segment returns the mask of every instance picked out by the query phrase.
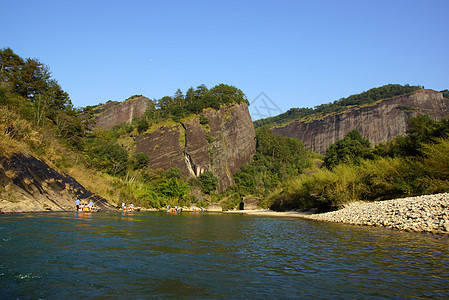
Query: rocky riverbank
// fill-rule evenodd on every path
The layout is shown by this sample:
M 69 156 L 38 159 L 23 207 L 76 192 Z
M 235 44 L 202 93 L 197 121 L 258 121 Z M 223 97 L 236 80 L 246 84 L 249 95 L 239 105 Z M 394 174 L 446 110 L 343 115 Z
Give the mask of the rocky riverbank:
M 449 193 L 440 193 L 442 194 L 428 195 L 375 202 L 359 202 L 351 203 L 341 210 L 319 214 L 314 214 L 303 216 L 306 218 L 323 221 L 344 223 L 358 225 L 380 226 L 400 230 L 420 232 L 445 233 L 449 233 Z
M 428 195 L 375 202 L 357 202 L 351 203 L 341 210 L 325 213 L 318 214 L 297 212 L 276 212 L 264 210 L 246 211 L 240 211 L 238 212 L 249 214 L 271 216 L 298 217 L 322 221 L 333 222 L 357 225 L 379 226 L 394 229 L 408 231 L 449 234 L 449 193 L 440 193 L 442 194 Z

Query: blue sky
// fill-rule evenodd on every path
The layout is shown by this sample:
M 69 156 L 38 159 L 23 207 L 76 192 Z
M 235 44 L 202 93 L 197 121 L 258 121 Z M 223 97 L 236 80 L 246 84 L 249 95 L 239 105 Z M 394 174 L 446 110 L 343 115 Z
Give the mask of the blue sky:
M 272 115 L 293 107 L 312 107 L 389 83 L 423 85 L 427 88 L 441 90 L 449 88 L 449 22 L 448 18 L 449 0 L 305 1 L 155 1 L 133 0 L 121 1 L 17 0 L 1 2 L 2 16 L 0 20 L 0 48 L 11 47 L 19 56 L 37 58 L 49 67 L 54 77 L 69 94 L 74 105 L 78 107 L 96 104 L 110 100 L 122 101 L 132 95 L 141 94 L 151 98 L 173 95 L 178 87 L 183 91 L 204 83 L 210 88 L 220 83 L 231 84 L 241 89 L 252 103 L 257 98 L 254 107 L 265 101 L 273 108 Z M 263 97 L 256 98 L 263 91 Z

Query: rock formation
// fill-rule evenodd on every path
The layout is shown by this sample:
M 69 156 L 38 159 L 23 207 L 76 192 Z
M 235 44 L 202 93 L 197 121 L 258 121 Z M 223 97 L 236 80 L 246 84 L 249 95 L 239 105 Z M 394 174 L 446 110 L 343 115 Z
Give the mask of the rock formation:
M 207 124 L 200 124 L 200 116 L 195 116 L 184 119 L 179 122 L 161 124 L 154 129 L 136 138 L 136 153 L 142 152 L 148 155 L 150 159 L 149 167 L 153 169 L 179 168 L 184 175 L 195 177 L 206 171 L 212 171 L 219 181 L 217 190 L 221 191 L 234 183 L 233 176 L 243 164 L 250 162 L 256 150 L 255 130 L 246 104 L 235 104 L 227 106 L 222 106 L 219 110 L 207 109 L 202 112 L 203 117 L 207 118 Z
M 74 211 L 75 207 L 74 203 L 77 198 L 86 202 L 93 201 L 96 205 L 102 209 L 110 209 L 111 207 L 104 198 L 94 195 L 88 191 L 73 178 L 67 175 L 58 173 L 42 161 L 30 156 L 19 155 L 15 154 L 10 158 L 0 157 L 0 213 L 19 212 L 46 211 Z
M 449 99 L 443 97 L 442 93 L 431 90 L 422 90 L 411 94 L 387 99 L 375 104 L 367 106 L 354 108 L 348 112 L 330 115 L 321 119 L 309 121 L 294 121 L 284 126 L 271 129 L 274 133 L 285 136 L 298 138 L 302 141 L 306 148 L 318 153 L 324 154 L 330 145 L 343 137 L 352 130 L 356 129 L 373 144 L 389 141 L 399 135 L 405 135 L 407 128 L 406 120 L 410 117 L 422 113 L 429 115 L 433 119 L 438 120 L 449 115 Z
M 105 110 L 95 117 L 95 127 L 108 130 L 116 126 L 126 122 L 130 123 L 134 118 L 138 118 L 142 116 L 145 112 L 148 106 L 151 102 L 151 100 L 145 97 L 141 96 L 127 100 L 123 102 L 110 102 L 104 105 Z

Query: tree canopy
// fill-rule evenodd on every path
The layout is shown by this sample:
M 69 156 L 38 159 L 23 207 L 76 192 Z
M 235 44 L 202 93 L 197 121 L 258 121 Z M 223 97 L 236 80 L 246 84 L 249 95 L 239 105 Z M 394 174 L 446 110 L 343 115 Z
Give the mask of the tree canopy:
M 324 160 L 324 164 L 327 168 L 331 169 L 337 165 L 344 162 L 349 163 L 356 163 L 359 159 L 367 157 L 371 149 L 369 140 L 361 136 L 360 131 L 354 130 L 347 134 L 344 138 L 339 140 L 332 144 L 330 146 L 327 150 Z
M 17 94 L 33 102 L 39 101 L 44 102 L 47 107 L 54 109 L 72 109 L 72 104 L 68 94 L 64 91 L 56 80 L 52 78 L 48 67 L 35 58 L 28 58 L 24 59 L 17 55 L 9 48 L 0 49 L 0 83 L 4 84 L 10 87 L 12 92 Z
M 210 108 L 219 109 L 222 104 L 241 103 L 249 103 L 244 93 L 239 89 L 231 85 L 221 84 L 217 85 L 210 90 L 203 84 L 194 89 L 193 87 L 188 89 L 185 95 L 183 93 L 179 88 L 173 96 L 165 96 L 152 102 L 156 105 L 150 106 L 145 115 L 145 119 L 149 121 L 156 121 L 167 118 L 173 118 L 174 120 L 178 120 L 189 115 L 202 113 L 203 109 Z

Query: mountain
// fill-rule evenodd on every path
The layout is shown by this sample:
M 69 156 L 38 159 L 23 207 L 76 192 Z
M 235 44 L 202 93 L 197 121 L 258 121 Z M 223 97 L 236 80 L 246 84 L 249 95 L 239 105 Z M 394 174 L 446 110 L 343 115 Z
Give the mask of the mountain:
M 331 112 L 327 114 L 315 115 L 309 115 L 308 117 L 294 120 L 289 123 L 272 127 L 272 131 L 279 135 L 297 138 L 302 141 L 305 147 L 315 152 L 324 154 L 329 146 L 336 141 L 343 138 L 346 134 L 355 129 L 358 131 L 373 144 L 389 141 L 399 135 L 405 135 L 407 128 L 407 119 L 418 114 L 428 114 L 432 119 L 439 120 L 449 114 L 449 98 L 443 97 L 443 93 L 427 89 L 422 89 L 414 92 L 386 99 L 382 99 L 368 104 L 346 106 L 344 110 L 340 112 Z
M 251 161 L 252 157 L 256 151 L 255 131 L 249 113 L 247 103 L 223 105 L 218 109 L 209 108 L 203 110 L 201 114 L 192 116 L 182 119 L 178 122 L 164 122 L 154 125 L 146 132 L 136 138 L 136 153 L 146 153 L 149 158 L 149 169 L 161 169 L 178 168 L 185 176 L 197 177 L 202 173 L 210 171 L 218 178 L 218 191 L 222 191 L 234 183 L 233 175 L 239 170 L 241 166 Z

